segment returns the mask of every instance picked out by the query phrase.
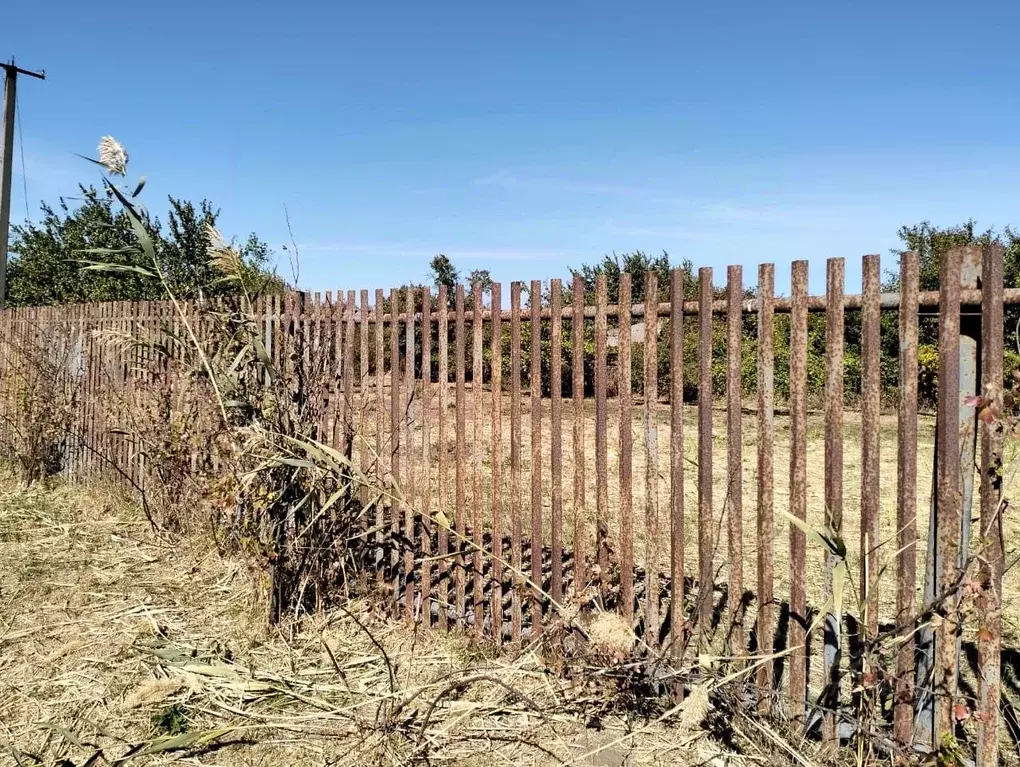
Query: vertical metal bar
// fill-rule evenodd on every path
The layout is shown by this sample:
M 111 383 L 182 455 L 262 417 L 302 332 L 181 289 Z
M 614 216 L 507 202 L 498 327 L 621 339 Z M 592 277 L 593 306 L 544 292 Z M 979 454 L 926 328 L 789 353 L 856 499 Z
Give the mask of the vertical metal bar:
M 960 279 L 962 250 L 949 248 L 942 256 L 939 273 L 945 276 L 940 287 L 938 354 L 937 457 L 937 473 L 938 504 L 936 549 L 940 565 L 940 578 L 936 593 L 955 586 L 959 572 L 959 550 L 962 508 L 960 446 Z M 935 736 L 954 732 L 953 708 L 957 692 L 957 638 L 961 629 L 959 598 L 954 595 L 949 597 L 936 633 L 935 700 Z
M 87 403 L 88 392 L 86 388 L 88 379 L 88 367 L 86 329 L 88 305 L 80 302 L 75 308 L 75 322 L 76 326 L 74 380 L 72 385 L 76 388 L 79 399 L 76 417 L 76 426 L 78 430 L 75 440 L 75 448 L 74 477 L 82 481 L 87 475 L 86 457 L 85 452 L 88 438 Z M 164 322 L 161 320 L 158 326 L 159 331 L 158 340 L 162 343 L 166 343 Z M 160 370 L 165 374 L 168 361 L 164 356 Z M 4 371 L 1 375 L 6 375 L 6 364 Z
M 624 272 L 619 275 L 618 316 L 618 337 L 617 394 L 619 410 L 619 437 L 620 441 L 619 460 L 620 598 L 620 606 L 622 617 L 629 627 L 633 625 L 634 609 L 633 511 L 632 464 L 632 388 L 631 319 L 632 277 L 630 273 Z
M 287 299 L 286 295 L 276 294 L 271 297 L 271 311 L 273 318 L 271 331 L 273 335 L 272 352 L 272 358 L 275 369 L 285 375 L 287 365 L 284 350 L 284 313 Z M 183 307 L 174 311 L 172 327 L 174 336 L 178 340 L 181 336 L 181 314 L 187 312 L 187 308 Z M 180 359 L 180 343 L 174 343 L 175 359 Z
M 299 299 L 303 304 L 303 294 L 295 292 L 288 292 L 285 297 L 284 313 L 287 317 L 284 330 L 286 347 L 283 353 L 285 362 L 285 374 L 289 391 L 293 393 L 297 388 L 297 363 L 295 355 L 297 324 L 295 318 L 298 314 Z M 183 320 L 182 325 L 190 325 L 195 335 L 195 344 L 202 348 L 202 315 L 198 301 L 187 304 L 187 315 Z M 190 465 L 193 472 L 198 470 L 199 450 L 193 445 L 191 450 Z M 109 317 L 109 304 L 101 309 L 103 318 Z M 100 345 L 100 359 L 104 360 L 106 354 Z M 106 366 L 104 361 L 100 373 L 105 376 Z M 101 327 L 105 327 L 105 322 L 101 322 Z
M 595 455 L 596 479 L 596 553 L 601 595 L 605 598 L 609 582 L 608 484 L 607 403 L 607 373 L 606 366 L 607 344 L 607 284 L 605 274 L 596 275 L 595 350 Z
M 474 631 L 477 636 L 482 637 L 484 610 L 483 555 L 483 513 L 484 501 L 482 481 L 483 429 L 484 400 L 483 371 L 482 286 L 478 283 L 471 285 L 473 304 L 472 327 L 472 421 L 473 433 L 471 446 L 472 468 L 472 529 L 474 546 L 473 557 L 473 595 Z
M 729 582 L 728 587 L 729 649 L 736 665 L 740 665 L 745 649 L 743 618 L 743 576 L 742 493 L 742 387 L 741 383 L 742 308 L 743 288 L 741 266 L 729 266 L 727 277 L 727 459 L 727 486 Z
M 490 289 L 492 323 L 491 330 L 492 448 L 492 490 L 491 494 L 492 534 L 492 594 L 491 598 L 492 634 L 497 647 L 502 644 L 502 613 L 504 558 L 503 495 L 502 470 L 503 457 L 502 444 L 502 412 L 503 406 L 502 383 L 502 331 L 501 318 L 502 304 L 500 283 L 493 283 Z
M 844 311 L 843 306 L 845 262 L 840 257 L 827 260 L 826 369 L 824 397 L 825 417 L 825 526 L 836 538 L 841 538 L 843 510 L 843 433 L 844 425 L 843 402 Z M 841 625 L 842 617 L 833 607 L 826 615 L 824 625 L 823 676 L 827 691 L 823 701 L 823 739 L 834 744 L 838 739 L 836 712 L 839 704 L 840 661 L 842 653 Z M 845 567 L 845 563 L 833 551 L 827 551 L 825 556 L 826 568 L 824 589 L 827 597 L 834 598 L 834 574 L 837 567 Z
M 375 352 L 374 356 L 375 368 L 376 400 L 375 439 L 376 469 L 381 477 L 386 470 L 389 463 L 384 460 L 384 438 L 386 417 L 385 398 L 385 371 L 383 314 L 384 308 L 384 293 L 382 289 L 375 289 L 375 323 L 374 332 Z M 375 521 L 376 532 L 375 537 L 376 545 L 375 562 L 377 586 L 382 586 L 384 581 L 385 561 L 385 520 L 384 509 L 388 501 L 385 497 L 380 497 L 377 502 Z
M 438 552 L 440 573 L 436 600 L 438 607 L 438 626 L 444 630 L 448 628 L 448 616 L 450 583 L 449 536 L 449 525 L 447 495 L 448 485 L 447 455 L 448 451 L 446 427 L 449 388 L 448 351 L 449 328 L 448 317 L 449 296 L 447 286 L 443 285 L 438 288 L 437 302 L 438 306 L 438 377 L 439 381 L 438 418 L 437 516 L 442 515 L 439 520 L 438 539 Z
M 465 374 L 466 339 L 465 318 L 465 291 L 462 283 L 456 286 L 455 325 L 455 363 L 456 377 L 455 400 L 456 431 L 455 498 L 455 515 L 457 538 L 455 549 L 458 553 L 455 565 L 455 590 L 456 594 L 455 619 L 458 626 L 463 626 L 466 618 L 466 582 L 465 561 L 463 553 L 466 539 L 466 518 L 467 514 L 466 501 L 466 412 L 467 408 Z
M 312 318 L 310 332 L 310 357 L 309 376 L 317 375 L 319 371 L 320 356 L 319 354 L 322 343 L 322 329 L 320 321 L 322 314 L 322 293 L 317 291 L 312 294 L 309 312 Z M 322 440 L 329 444 L 330 435 L 324 433 L 328 420 L 326 412 L 316 412 L 317 422 L 314 426 L 313 434 L 315 439 Z M 314 380 L 310 377 L 308 383 Z M 316 385 L 311 388 L 318 388 Z
M 659 565 L 660 561 L 659 492 L 659 458 L 657 409 L 658 399 L 658 338 L 659 324 L 658 311 L 651 308 L 658 305 L 659 290 L 657 273 L 650 269 L 645 276 L 644 301 L 644 342 L 643 357 L 644 365 L 643 398 L 645 448 L 646 457 L 645 469 L 645 607 L 646 623 L 645 642 L 651 647 L 658 647 L 660 631 L 659 603 L 660 599 Z
M 329 400 L 328 409 L 329 431 L 328 440 L 333 447 L 340 448 L 345 440 L 346 432 L 344 428 L 345 418 L 345 406 L 343 394 L 342 363 L 345 351 L 344 342 L 344 319 L 345 303 L 343 291 L 337 290 L 335 305 L 331 301 L 328 324 L 331 342 L 329 361 L 327 393 Z
M 808 261 L 796 261 L 792 263 L 791 284 L 790 400 L 791 422 L 790 461 L 790 514 L 806 524 L 807 490 L 806 461 L 807 455 L 806 424 L 807 344 L 807 303 Z M 807 658 L 806 649 L 806 630 L 808 626 L 805 586 L 806 572 L 806 536 L 804 530 L 790 522 L 790 614 L 788 635 L 790 716 L 795 720 L 802 719 L 805 711 Z
M 354 454 L 353 442 L 355 437 L 355 422 L 356 412 L 354 400 L 355 323 L 356 292 L 352 290 L 347 292 L 345 310 L 345 335 L 342 379 L 345 404 L 344 409 L 345 416 L 344 431 L 344 449 L 349 451 L 349 455 L 353 458 Z
M 403 506 L 404 516 L 404 534 L 402 540 L 404 548 L 404 589 L 405 617 L 409 620 L 413 620 L 414 607 L 415 541 L 414 515 L 418 504 L 416 483 L 415 454 L 413 439 L 414 430 L 413 407 L 415 403 L 416 360 L 415 349 L 415 316 L 416 310 L 414 288 L 406 287 L 405 362 L 403 395 L 401 401 L 405 432 L 405 438 L 402 448 L 406 489 Z M 348 340 L 348 346 L 353 349 L 353 337 Z M 353 292 L 348 296 L 353 300 Z
M 134 303 L 134 328 L 133 333 L 136 343 L 133 368 L 131 372 L 134 388 L 148 387 L 148 342 L 150 338 L 149 325 L 152 302 L 140 301 Z M 130 446 L 130 470 L 136 486 L 142 488 L 144 481 L 142 470 L 142 453 L 139 440 L 133 440 Z M 62 308 L 61 328 L 66 329 L 73 314 L 73 305 Z M 62 366 L 59 375 L 64 397 L 68 393 L 66 388 L 67 384 L 66 369 Z M 68 452 L 71 447 L 71 435 L 68 433 L 68 441 L 64 448 L 65 472 L 70 458 Z M 69 335 L 65 330 L 56 342 L 62 345 L 68 343 Z M 55 310 L 50 308 L 50 322 L 51 334 L 54 324 Z M 61 350 L 66 356 L 67 351 Z
M 915 619 L 917 517 L 917 436 L 918 324 L 919 260 L 916 252 L 904 252 L 901 256 L 900 271 L 898 416 L 897 421 L 898 446 L 897 451 L 897 604 L 896 622 L 900 644 L 896 656 L 896 674 L 893 713 L 893 736 L 902 745 L 912 745 L 913 738 L 915 642 L 912 637 Z
M 339 359 L 334 357 L 334 349 L 335 337 L 338 333 L 335 319 L 336 313 L 332 290 L 324 293 L 324 305 L 320 308 L 321 330 L 317 338 L 317 343 L 321 348 L 320 368 L 316 371 L 321 377 L 319 396 L 323 397 L 321 418 L 322 440 L 334 447 L 340 447 L 336 438 L 339 426 L 335 418 L 336 402 L 337 397 L 335 393 L 339 391 L 342 383 L 339 379 Z M 338 292 L 338 298 L 342 299 L 343 295 Z M 268 385 L 269 379 L 267 375 L 265 380 Z M 338 376 L 333 376 L 335 370 Z M 342 331 L 342 318 L 340 327 Z M 342 300 L 338 302 L 342 306 Z
M 522 425 L 521 398 L 521 282 L 512 282 L 511 287 L 511 359 L 510 364 L 511 382 L 511 562 L 514 572 L 514 586 L 512 590 L 511 617 L 511 637 L 513 642 L 520 642 L 522 630 L 522 593 L 524 585 L 522 553 L 522 541 L 523 491 L 521 459 Z
M 861 491 L 861 570 L 860 574 L 861 594 L 865 612 L 862 621 L 868 640 L 877 636 L 879 620 L 879 573 L 878 548 L 880 544 L 878 527 L 880 491 L 879 469 L 880 465 L 880 402 L 881 392 L 880 369 L 880 258 L 876 255 L 868 255 L 863 258 L 862 305 L 861 320 L 862 326 Z
M 128 387 L 128 356 L 114 349 L 110 349 L 116 371 L 116 381 L 118 389 L 118 398 L 122 403 L 126 398 Z M 129 333 L 127 318 L 131 302 L 125 301 L 116 301 L 114 307 L 113 331 L 125 334 Z M 120 433 L 113 433 L 115 465 L 123 473 L 127 468 L 127 442 L 124 434 Z M 40 312 L 37 308 L 33 313 L 35 329 L 33 328 L 37 349 L 42 335 L 38 332 Z M 119 471 L 115 478 L 118 484 L 124 485 L 125 477 Z
M 400 479 L 401 474 L 400 457 L 401 450 L 400 369 L 399 319 L 400 297 L 400 289 L 391 289 L 390 294 L 390 467 L 395 497 L 391 501 L 391 563 L 393 598 L 395 602 L 399 602 L 400 529 L 404 492 Z
M 967 568 L 971 551 L 970 547 L 974 492 L 974 468 L 977 464 L 978 422 L 974 399 L 982 393 L 979 375 L 981 332 L 981 315 L 973 312 L 960 315 L 960 406 L 960 422 L 959 443 L 961 468 L 966 467 L 962 472 L 961 524 L 958 548 L 958 567 L 961 573 Z M 977 289 L 981 282 L 982 246 L 972 245 L 966 247 L 961 256 L 961 289 Z M 962 655 L 962 625 L 956 634 L 955 663 L 956 667 L 954 674 L 959 677 L 959 660 Z
M 430 424 L 433 414 L 432 405 L 434 390 L 431 365 L 432 349 L 432 300 L 430 288 L 425 286 L 421 289 L 422 321 L 422 390 L 421 421 L 422 426 L 421 509 L 422 568 L 421 573 L 421 619 L 426 627 L 431 626 L 432 582 L 431 564 L 432 548 L 431 532 L 434 528 L 432 504 L 432 478 L 430 432 Z
M 774 567 L 773 551 L 775 544 L 774 498 L 774 446 L 775 436 L 774 413 L 774 264 L 760 264 L 758 274 L 757 375 L 757 599 L 758 609 L 756 631 L 758 653 L 763 658 L 769 658 L 774 652 Z M 762 662 L 757 671 L 758 709 L 761 714 L 769 713 L 772 708 L 774 682 L 772 662 Z
M 981 441 L 980 504 L 982 559 L 980 576 L 981 590 L 978 600 L 978 637 L 980 677 L 977 758 L 977 767 L 990 767 L 999 763 L 998 735 L 1001 676 L 1002 616 L 1004 560 L 1002 512 L 1003 433 L 1001 429 L 1004 344 L 1003 337 L 1003 311 L 1004 253 L 1001 245 L 993 244 L 984 248 L 982 271 L 982 402 L 979 416 Z
M 360 290 L 360 322 L 359 372 L 360 422 L 362 435 L 360 453 L 360 463 L 362 472 L 367 476 L 370 472 L 370 467 L 372 463 L 372 451 L 368 441 L 368 423 L 369 401 L 367 389 L 370 368 L 369 347 L 369 325 L 368 320 L 370 307 L 368 290 Z M 364 488 L 361 494 L 362 502 L 368 502 L 368 488 Z M 365 520 L 366 527 L 369 520 Z
M 550 286 L 551 296 L 550 364 L 551 390 L 550 454 L 551 474 L 551 582 L 550 593 L 553 601 L 557 606 L 563 602 L 563 506 L 562 479 L 562 287 L 561 280 L 553 279 Z
M 311 331 L 313 310 L 312 305 L 312 294 L 302 291 L 299 295 L 298 306 L 296 342 L 300 351 L 300 358 L 298 362 L 300 373 L 300 387 L 307 387 L 310 380 L 311 362 Z M 212 326 L 210 315 L 215 310 L 208 300 L 203 303 L 202 324 L 204 331 L 204 337 L 207 342 L 210 338 Z M 349 417 L 349 412 L 345 409 L 344 420 L 345 424 Z M 345 408 L 350 407 L 345 401 Z
M 538 637 L 542 632 L 542 563 L 543 548 L 542 541 L 542 438 L 541 335 L 541 281 L 531 281 L 529 297 L 531 341 L 530 370 L 529 376 L 530 390 L 531 440 L 531 579 L 533 587 L 531 591 L 532 638 Z
M 714 583 L 713 562 L 714 542 L 712 412 L 712 373 L 711 366 L 713 350 L 712 327 L 712 267 L 701 267 L 699 271 L 699 334 L 698 343 L 699 365 L 698 408 L 699 423 L 698 456 L 698 492 L 699 514 L 698 522 L 699 558 L 698 627 L 702 643 L 706 643 L 711 627 Z
M 360 290 L 360 328 L 356 328 L 360 338 L 360 348 L 357 356 L 358 370 L 358 404 L 355 408 L 356 427 L 354 433 L 361 436 L 357 450 L 357 462 L 362 477 L 368 476 L 371 470 L 371 448 L 367 441 L 366 419 L 367 411 L 366 383 L 368 375 L 368 290 Z M 369 502 L 369 486 L 360 476 L 357 480 L 357 496 L 363 510 L 354 526 L 360 538 L 360 557 L 357 578 L 359 592 L 366 593 L 368 582 L 368 530 L 373 527 L 364 510 Z M 325 306 L 320 308 L 318 325 L 321 339 L 318 348 L 319 361 L 316 366 L 316 376 L 321 377 L 329 370 L 329 361 L 331 325 L 328 313 L 332 311 L 330 295 L 327 291 Z M 325 439 L 331 438 L 334 432 L 329 422 L 328 391 L 323 393 L 327 398 L 327 407 L 322 408 L 321 419 Z M 355 454 L 352 450 L 352 461 Z
M 585 330 L 584 311 L 585 297 L 583 276 L 574 274 L 572 289 L 572 319 L 571 323 L 572 341 L 572 424 L 573 434 L 573 512 L 574 518 L 573 541 L 573 585 L 575 594 L 583 593 L 587 583 L 586 552 L 585 452 L 584 405 L 584 362 Z
M 670 346 L 670 402 L 671 406 L 670 457 L 670 517 L 671 585 L 670 605 L 671 617 L 671 645 L 674 657 L 680 657 L 685 639 L 683 607 L 684 600 L 685 534 L 684 523 L 684 433 L 683 424 L 684 412 L 683 349 L 684 341 L 683 318 L 684 272 L 683 268 L 674 268 L 671 273 Z M 678 685 L 681 696 L 683 685 Z
M 74 446 L 72 474 L 75 479 L 84 479 L 86 426 L 87 425 L 85 399 L 88 395 L 85 390 L 86 381 L 85 330 L 86 304 L 74 304 L 74 334 L 72 342 L 73 362 L 71 369 L 71 389 L 78 397 L 78 404 L 74 413 Z M 7 368 L 5 364 L 0 376 L 6 375 Z M 156 338 L 160 344 L 163 340 L 161 336 Z
M 91 306 L 90 340 L 91 352 L 92 401 L 90 419 L 91 429 L 91 476 L 96 477 L 101 476 L 105 470 L 105 465 L 102 459 L 106 457 L 104 440 L 100 420 L 101 406 L 106 393 L 104 374 L 104 362 L 103 349 L 98 335 L 104 328 L 106 304 L 99 303 Z M 19 322 L 20 311 L 16 310 L 12 325 L 15 339 L 20 341 L 23 330 Z M 181 351 L 180 344 L 175 347 L 179 357 Z M 180 328 L 178 323 L 178 337 L 180 337 Z

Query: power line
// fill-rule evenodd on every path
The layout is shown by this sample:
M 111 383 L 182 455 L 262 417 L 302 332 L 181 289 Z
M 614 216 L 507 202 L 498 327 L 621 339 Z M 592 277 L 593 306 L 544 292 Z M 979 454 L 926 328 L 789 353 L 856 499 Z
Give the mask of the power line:
M 18 139 L 22 168 L 23 194 L 26 212 L 26 219 L 31 226 L 33 224 L 30 211 L 27 182 L 27 176 L 24 152 L 24 143 L 22 127 L 21 112 L 16 110 L 16 115 L 18 134 Z

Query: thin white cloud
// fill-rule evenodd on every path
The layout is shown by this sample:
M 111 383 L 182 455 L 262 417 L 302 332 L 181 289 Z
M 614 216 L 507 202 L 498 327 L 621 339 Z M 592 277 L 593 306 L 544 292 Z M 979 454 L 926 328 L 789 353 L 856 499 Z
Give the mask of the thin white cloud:
M 438 253 L 443 253 L 456 260 L 490 262 L 494 261 L 509 262 L 526 262 L 560 258 L 567 254 L 562 252 L 545 249 L 535 249 L 524 247 L 502 247 L 431 245 L 406 243 L 366 242 L 311 242 L 297 245 L 299 252 L 305 254 L 331 254 L 355 256 L 361 255 L 415 260 L 428 259 Z
M 813 207 L 745 204 L 737 203 L 713 203 L 703 207 L 699 216 L 719 223 L 739 225 L 756 225 L 800 229 L 814 227 L 821 221 L 833 223 L 841 218 L 836 210 Z
M 509 189 L 522 188 L 542 188 L 593 195 L 640 195 L 656 193 L 652 190 L 627 184 L 582 181 L 552 177 L 526 176 L 514 174 L 506 170 L 500 170 L 494 173 L 475 179 L 474 184 L 480 186 L 491 186 Z
M 657 218 L 662 217 L 662 225 L 656 223 L 617 227 L 618 233 L 639 236 L 660 236 L 673 239 L 703 239 L 708 236 L 677 225 L 677 221 L 701 222 L 701 228 L 728 225 L 759 229 L 765 227 L 785 229 L 808 229 L 820 225 L 835 226 L 847 221 L 846 211 L 836 207 L 785 203 L 774 198 L 738 200 L 689 196 L 674 190 L 645 187 L 621 183 L 577 180 L 552 176 L 521 174 L 503 169 L 474 180 L 474 185 L 510 189 L 540 189 L 587 195 L 640 198 L 646 209 L 659 208 Z M 662 208 L 669 209 L 668 217 L 664 217 Z
M 661 239 L 693 241 L 701 241 L 713 239 L 714 235 L 694 228 L 677 225 L 661 224 L 644 224 L 638 225 L 622 224 L 609 219 L 605 226 L 605 231 L 611 235 L 619 235 L 635 237 L 645 237 Z

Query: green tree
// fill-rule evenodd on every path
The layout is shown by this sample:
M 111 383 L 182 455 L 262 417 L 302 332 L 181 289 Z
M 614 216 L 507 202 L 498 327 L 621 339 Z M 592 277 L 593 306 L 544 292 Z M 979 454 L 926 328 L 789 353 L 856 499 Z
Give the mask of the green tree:
M 127 271 L 115 273 L 83 270 L 81 262 L 97 258 L 90 251 L 107 248 L 101 260 L 127 266 L 138 265 L 137 238 L 124 211 L 112 207 L 110 199 L 93 188 L 82 186 L 77 207 L 63 197 L 56 208 L 43 203 L 41 221 L 14 227 L 7 278 L 9 303 L 13 306 L 44 305 L 72 302 L 115 300 L 155 300 L 165 295 L 157 279 Z M 172 289 L 183 298 L 194 297 L 201 291 L 208 295 L 222 294 L 235 289 L 232 284 L 218 280 L 210 261 L 210 229 L 215 227 L 219 212 L 206 200 L 198 205 L 170 197 L 168 226 L 165 232 L 158 219 L 146 216 L 142 222 L 152 237 L 158 258 Z M 240 248 L 253 291 L 282 289 L 283 283 L 271 270 L 271 250 L 252 233 Z
M 670 298 L 672 265 L 667 251 L 653 257 L 638 250 L 620 255 L 615 253 L 605 255 L 601 261 L 571 269 L 571 276 L 581 276 L 585 286 L 585 303 L 594 304 L 596 280 L 602 274 L 606 279 L 608 304 L 616 304 L 619 299 L 620 276 L 624 273 L 632 274 L 631 301 L 637 305 L 645 302 L 645 274 L 654 271 L 658 277 L 658 302 L 667 302 Z M 658 381 L 660 394 L 669 390 L 670 382 L 669 320 L 660 322 L 658 352 Z M 696 327 L 685 323 L 685 397 L 696 396 L 696 377 L 691 377 L 691 372 L 696 370 Z M 635 344 L 632 349 L 631 382 L 634 391 L 644 391 L 643 344 Z M 594 354 L 594 325 L 588 322 L 585 336 L 586 360 L 585 381 L 586 389 L 592 391 L 594 379 L 594 365 L 588 361 Z M 683 260 L 679 266 L 684 272 L 684 297 L 689 300 L 697 297 L 698 290 L 693 265 L 689 260 Z M 572 330 L 563 332 L 565 354 L 569 353 L 573 339 Z M 611 366 L 616 366 L 617 347 L 610 347 L 607 363 Z M 569 284 L 565 286 L 565 302 L 570 303 L 571 293 Z M 612 318 L 608 324 L 610 328 L 618 328 L 618 321 Z
M 459 273 L 450 258 L 443 254 L 437 254 L 430 262 L 430 270 L 434 285 L 438 288 L 445 286 L 452 295 L 453 291 L 459 279 Z
M 928 221 L 901 227 L 898 234 L 904 246 L 892 252 L 899 259 L 905 251 L 918 252 L 920 291 L 939 291 L 941 281 L 940 266 L 942 256 L 948 249 L 974 244 L 984 246 L 997 242 L 1004 247 L 1004 284 L 1006 288 L 1020 287 L 1020 235 L 1007 225 L 1000 234 L 993 228 L 980 231 L 973 218 L 961 224 L 947 227 L 936 227 Z M 919 324 L 919 398 L 929 403 L 934 402 L 936 391 L 938 324 L 936 316 L 921 317 Z M 882 323 L 882 360 L 883 384 L 889 391 L 897 385 L 899 337 L 898 332 L 898 319 L 894 313 L 884 313 Z M 1020 325 L 1020 306 L 1005 306 L 1004 331 L 1007 337 L 1005 366 L 1007 377 L 1020 367 L 1020 355 L 1016 351 L 1020 340 L 1017 336 Z M 899 290 L 899 269 L 887 271 L 883 289 L 890 292 Z
M 600 275 L 605 275 L 607 284 L 608 303 L 618 302 L 620 275 L 625 272 L 632 274 L 632 302 L 643 303 L 645 286 L 644 277 L 646 272 L 655 271 L 658 275 L 659 301 L 665 301 L 669 298 L 671 265 L 668 253 L 664 251 L 659 256 L 650 256 L 639 250 L 621 255 L 615 253 L 606 255 L 600 262 L 593 264 L 583 264 L 577 269 L 571 269 L 572 276 L 580 275 L 584 280 L 586 293 L 586 302 L 594 304 L 596 279 Z M 692 298 L 697 297 L 697 286 L 692 263 L 688 260 L 683 260 L 680 265 L 685 273 L 685 297 Z
M 488 269 L 476 269 L 471 271 L 468 277 L 468 285 L 470 290 L 475 284 L 479 286 L 483 294 L 490 292 L 492 286 L 494 282 Z

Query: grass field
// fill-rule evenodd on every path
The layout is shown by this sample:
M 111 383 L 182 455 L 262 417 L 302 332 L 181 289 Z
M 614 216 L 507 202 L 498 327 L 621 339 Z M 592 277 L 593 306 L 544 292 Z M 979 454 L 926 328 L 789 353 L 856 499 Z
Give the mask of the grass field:
M 882 414 L 880 426 L 880 620 L 891 620 L 895 617 L 897 456 L 898 442 L 896 415 Z M 415 498 L 421 495 L 425 473 L 421 462 L 423 417 L 428 419 L 431 491 L 433 508 L 438 494 L 437 451 L 446 452 L 448 471 L 444 492 L 444 512 L 453 515 L 455 465 L 457 460 L 454 390 L 450 387 L 444 444 L 439 445 L 437 396 L 423 409 L 420 398 L 411 405 L 413 454 L 418 460 L 414 476 Z M 843 539 L 847 544 L 851 582 L 846 604 L 856 604 L 860 556 L 861 449 L 859 412 L 847 410 L 843 432 Z M 790 417 L 775 416 L 774 469 L 774 500 L 776 537 L 774 546 L 775 594 L 782 601 L 789 592 L 789 522 L 783 513 L 789 509 L 790 471 Z M 757 416 L 745 412 L 742 419 L 742 478 L 743 566 L 745 589 L 756 586 Z M 727 417 L 724 410 L 713 411 L 713 514 L 717 535 L 713 556 L 718 582 L 727 582 Z M 917 595 L 921 598 L 934 467 L 934 416 L 920 415 L 918 424 L 917 465 Z M 687 405 L 684 416 L 686 569 L 688 577 L 698 573 L 698 450 L 697 407 Z M 636 562 L 644 565 L 645 505 L 647 499 L 645 432 L 641 402 L 636 396 L 631 416 L 634 447 L 632 455 L 632 503 Z M 807 522 L 818 530 L 824 527 L 824 417 L 816 410 L 807 416 Z M 659 478 L 656 484 L 662 537 L 660 569 L 668 573 L 670 413 L 667 405 L 659 402 L 656 409 Z M 1005 521 L 1007 548 L 1004 615 L 1006 641 L 1020 646 L 1020 568 L 1010 566 L 1018 552 L 1016 520 L 1008 516 Z M 618 534 L 620 501 L 620 408 L 618 400 L 608 400 L 608 506 L 611 534 Z M 573 407 L 569 400 L 563 400 L 561 437 L 563 454 L 562 480 L 565 540 L 571 542 L 575 509 L 574 498 Z M 584 401 L 585 518 L 589 553 L 594 534 L 596 497 L 594 401 Z M 483 479 L 482 517 L 489 519 L 492 495 L 492 393 L 482 392 L 479 464 Z M 549 542 L 552 505 L 551 462 L 551 403 L 542 399 L 542 513 L 545 541 Z M 521 440 L 522 485 L 518 507 L 528 530 L 532 468 L 530 396 L 522 397 Z M 505 514 L 510 514 L 514 500 L 510 467 L 510 398 L 502 398 L 502 483 Z M 464 436 L 466 500 L 470 520 L 475 441 L 472 394 L 468 386 Z M 823 550 L 809 541 L 807 574 L 808 602 L 822 602 Z M 375 413 L 368 407 L 358 417 L 369 446 L 374 443 Z M 1016 461 L 1007 464 L 1006 496 L 1017 489 Z M 406 492 L 412 487 L 405 470 L 401 482 Z

